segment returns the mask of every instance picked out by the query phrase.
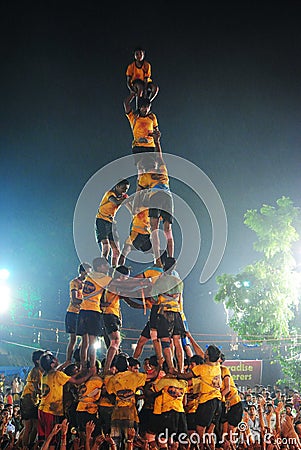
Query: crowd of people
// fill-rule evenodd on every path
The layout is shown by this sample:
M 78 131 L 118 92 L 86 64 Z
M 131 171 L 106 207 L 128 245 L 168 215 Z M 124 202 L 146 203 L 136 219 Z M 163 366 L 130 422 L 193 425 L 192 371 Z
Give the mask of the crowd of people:
M 22 391 L 17 396 L 6 395 L 0 403 L 0 444 L 3 449 L 58 449 L 113 450 L 120 448 L 127 450 L 140 449 L 148 450 L 161 449 L 236 449 L 300 449 L 301 428 L 300 399 L 299 392 L 288 388 L 256 386 L 247 388 L 243 393 L 235 384 L 228 368 L 223 365 L 224 356 L 216 346 L 210 344 L 204 353 L 189 333 L 194 353 L 191 358 L 185 358 L 183 372 L 171 375 L 165 362 L 160 364 L 155 354 L 140 360 L 121 352 L 113 358 L 109 372 L 105 370 L 105 357 L 102 361 L 96 360 L 95 369 L 80 371 L 80 352 L 75 352 L 71 364 L 60 364 L 53 354 L 39 350 L 33 352 L 32 359 L 34 365 L 28 375 Z M 216 382 L 215 386 L 208 383 L 214 373 Z
M 145 58 L 145 49 L 137 48 L 134 52 L 134 60 L 126 68 L 126 81 L 130 94 L 124 101 L 124 110 L 132 131 L 132 153 L 137 172 L 137 183 L 134 195 L 128 196 L 130 184 L 127 179 L 118 180 L 103 194 L 95 219 L 95 236 L 101 253 L 91 263 L 83 262 L 78 266 L 78 274 L 70 283 L 70 299 L 65 318 L 66 332 L 69 336 L 65 361 L 60 364 L 56 356 L 49 351 L 37 350 L 32 354 L 33 367 L 18 398 L 3 402 L 0 420 L 1 448 L 95 450 L 101 447 L 105 450 L 131 450 L 139 448 L 146 450 L 207 449 L 254 448 L 271 450 L 280 448 L 301 449 L 299 437 L 301 431 L 299 393 L 292 392 L 284 398 L 278 388 L 274 393 L 263 388 L 242 393 L 235 384 L 231 372 L 224 363 L 225 355 L 213 343 L 203 350 L 190 333 L 184 310 L 184 283 L 176 269 L 177 261 L 174 255 L 173 219 L 174 207 L 168 172 L 161 146 L 161 135 L 157 117 L 151 110 L 151 106 L 159 91 L 158 85 L 152 80 L 151 65 Z M 147 319 L 132 356 L 124 353 L 121 348 L 122 315 L 121 302 L 149 313 Z M 133 276 L 126 262 L 129 254 L 133 250 L 152 254 L 152 264 Z M 122 205 L 131 211 L 132 219 L 128 237 L 121 248 L 118 235 L 116 215 Z M 102 362 L 97 359 L 95 344 L 100 337 L 104 339 L 107 349 Z M 144 345 L 149 341 L 153 344 L 153 355 L 141 361 Z M 162 225 L 167 247 L 162 250 L 159 232 Z

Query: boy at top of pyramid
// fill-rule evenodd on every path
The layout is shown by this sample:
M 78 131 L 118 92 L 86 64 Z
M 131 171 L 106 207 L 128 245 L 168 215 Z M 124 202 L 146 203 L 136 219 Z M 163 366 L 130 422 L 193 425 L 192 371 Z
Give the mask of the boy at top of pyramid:
M 145 49 L 137 46 L 134 50 L 134 60 L 127 66 L 126 73 L 126 80 L 127 86 L 131 94 L 134 94 L 136 98 L 136 109 L 138 109 L 138 99 L 142 97 L 148 98 L 151 101 L 156 97 L 159 91 L 159 87 L 154 83 L 151 77 L 152 71 L 151 64 L 145 60 Z

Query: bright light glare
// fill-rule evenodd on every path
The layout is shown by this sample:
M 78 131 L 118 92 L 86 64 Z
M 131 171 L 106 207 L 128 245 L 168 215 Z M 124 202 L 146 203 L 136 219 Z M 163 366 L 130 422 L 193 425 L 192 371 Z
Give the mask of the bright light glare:
M 102 346 L 102 344 L 100 340 L 99 339 L 94 343 L 94 347 L 96 350 L 101 348 Z
M 4 280 L 3 281 L 7 280 L 10 274 L 10 273 L 7 269 L 3 268 L 4 269 L 0 269 L 0 280 Z
M 0 314 L 9 310 L 10 304 L 11 299 L 10 290 L 9 286 L 0 284 Z

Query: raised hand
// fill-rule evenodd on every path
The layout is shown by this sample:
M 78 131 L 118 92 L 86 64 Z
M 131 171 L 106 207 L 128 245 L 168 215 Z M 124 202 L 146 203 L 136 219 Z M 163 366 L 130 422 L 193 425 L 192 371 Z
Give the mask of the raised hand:
M 93 432 L 95 428 L 95 425 L 93 421 L 88 421 L 86 424 L 86 436 L 87 438 L 91 438 Z

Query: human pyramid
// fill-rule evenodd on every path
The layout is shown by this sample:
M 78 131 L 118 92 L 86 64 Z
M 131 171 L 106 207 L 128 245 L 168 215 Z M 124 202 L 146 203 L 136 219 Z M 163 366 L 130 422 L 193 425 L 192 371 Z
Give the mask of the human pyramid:
M 120 300 L 122 299 L 131 307 L 150 309 L 150 318 L 140 337 L 133 356 L 137 358 L 141 355 L 144 344 L 150 339 L 153 343 L 155 352 L 160 364 L 166 362 L 170 374 L 178 370 L 183 373 L 185 348 L 189 356 L 193 356 L 185 334 L 188 330 L 183 308 L 183 283 L 175 269 L 174 242 L 172 229 L 173 217 L 173 199 L 169 184 L 168 170 L 163 157 L 160 141 L 161 136 L 156 115 L 151 110 L 151 104 L 160 89 L 151 79 L 151 64 L 144 59 L 145 53 L 143 49 L 135 49 L 133 62 L 127 66 L 126 79 L 130 94 L 124 101 L 124 110 L 132 131 L 132 152 L 137 172 L 137 185 L 135 194 L 129 198 L 127 193 L 131 183 L 126 179 L 119 180 L 115 185 L 103 194 L 96 216 L 95 232 L 101 255 L 93 263 L 93 272 L 88 275 L 84 282 L 83 293 L 77 325 L 77 334 L 82 335 L 81 354 L 81 365 L 86 368 L 87 362 L 95 364 L 95 352 L 92 347 L 99 335 L 103 335 L 108 348 L 106 357 L 105 372 L 109 371 L 113 360 L 120 348 L 120 333 L 121 321 Z M 130 269 L 125 265 L 127 257 L 132 250 L 153 254 L 153 265 L 134 277 L 130 277 Z M 121 250 L 116 221 L 116 214 L 122 205 L 128 208 L 132 217 L 130 232 Z M 159 229 L 161 222 L 166 240 L 166 249 L 161 250 Z M 95 313 L 91 314 L 92 303 L 96 307 Z M 66 358 L 70 360 L 70 352 Z
M 160 143 L 161 136 L 156 115 L 151 110 L 151 104 L 160 89 L 151 79 L 151 64 L 145 60 L 145 51 L 138 47 L 134 52 L 134 61 L 127 66 L 126 77 L 130 94 L 124 101 L 125 114 L 129 121 L 133 135 L 132 152 L 137 170 L 137 189 L 132 199 L 127 193 L 131 183 L 126 179 L 120 180 L 103 195 L 95 218 L 95 232 L 101 255 L 90 264 L 82 261 L 78 269 L 78 276 L 70 281 L 70 299 L 65 318 L 66 332 L 69 336 L 65 362 L 60 365 L 56 357 L 49 352 L 32 355 L 35 367 L 27 382 L 34 380 L 38 386 L 42 370 L 42 396 L 38 403 L 36 393 L 31 388 L 30 395 L 38 410 L 38 440 L 44 446 L 57 447 L 57 435 L 61 432 L 61 447 L 75 447 L 70 439 L 72 429 L 85 444 L 86 450 L 96 449 L 101 445 L 115 449 L 130 450 L 134 448 L 176 450 L 179 446 L 186 449 L 193 445 L 196 449 L 209 448 L 206 436 L 216 429 L 225 433 L 234 432 L 242 418 L 241 400 L 229 369 L 222 365 L 224 358 L 219 348 L 210 344 L 205 352 L 190 334 L 183 306 L 184 283 L 176 270 L 172 227 L 173 219 L 173 200 L 169 185 L 169 178 Z M 137 342 L 132 357 L 120 350 L 122 322 L 120 304 L 122 300 L 132 307 L 149 311 L 149 316 Z M 152 254 L 153 264 L 133 277 L 125 261 L 133 249 Z M 123 204 L 132 214 L 130 233 L 121 250 L 115 221 L 116 213 Z M 97 360 L 95 344 L 99 337 L 103 337 L 107 348 L 106 355 L 101 363 Z M 139 359 L 148 340 L 153 343 L 154 355 L 144 360 L 143 373 Z M 77 385 L 81 386 L 66 404 L 63 393 L 66 385 L 72 390 Z M 162 223 L 167 249 L 160 249 L 159 228 Z M 23 415 L 29 417 L 26 402 L 23 398 Z M 28 428 L 23 444 L 25 448 L 30 441 Z M 195 432 L 199 440 L 193 442 L 190 436 Z M 142 402 L 138 413 L 138 399 Z M 225 438 L 230 446 L 232 439 Z M 80 336 L 80 345 L 75 348 Z

